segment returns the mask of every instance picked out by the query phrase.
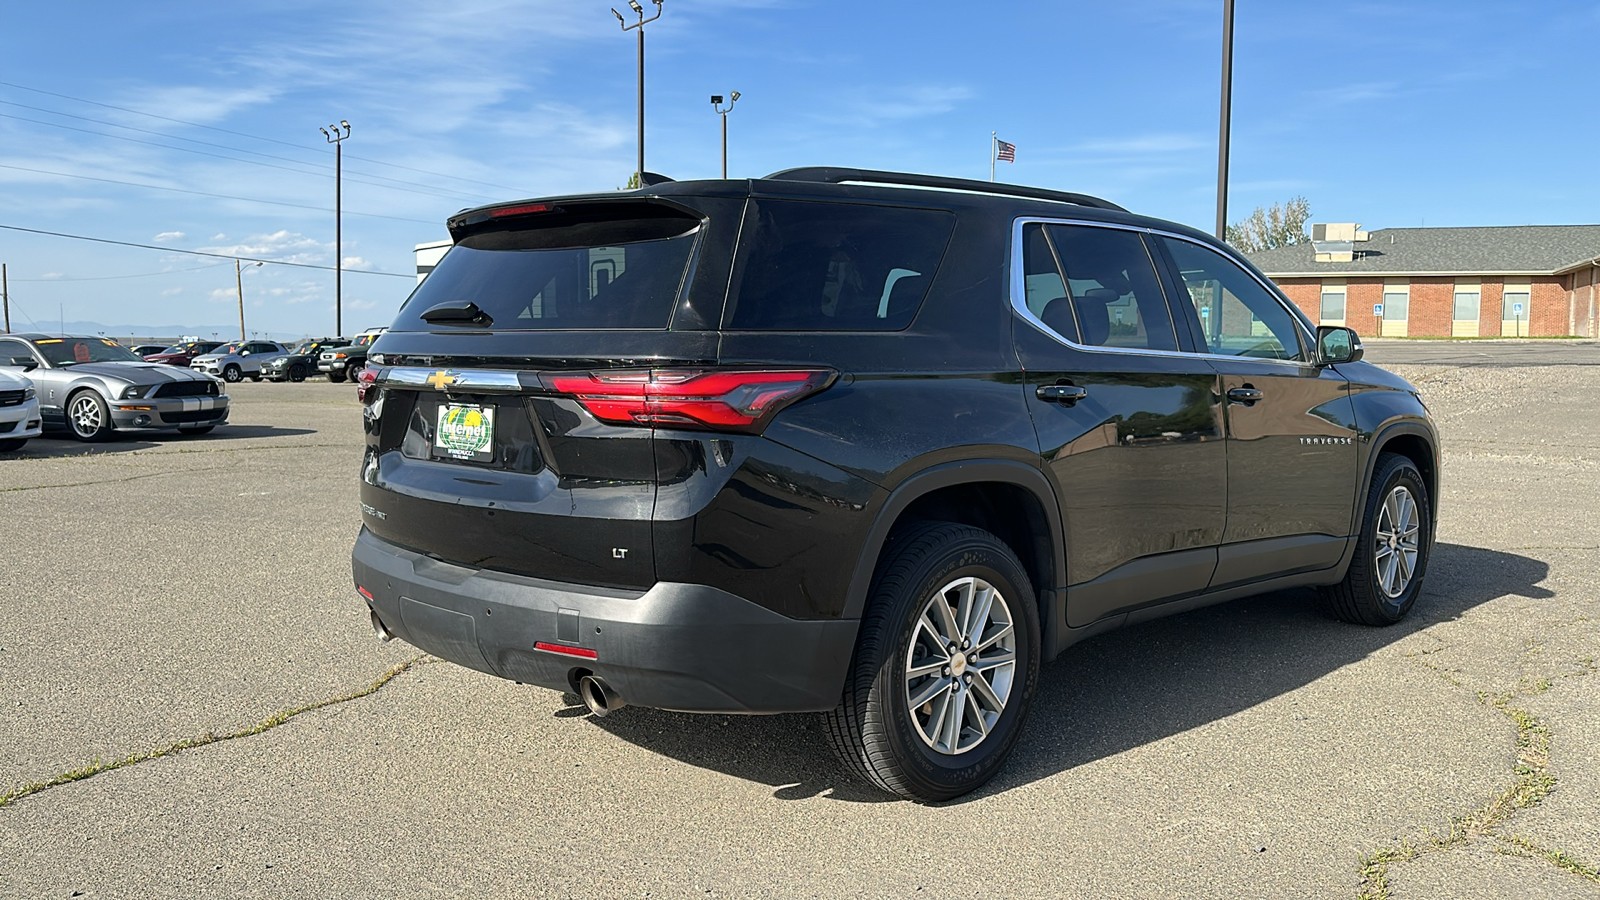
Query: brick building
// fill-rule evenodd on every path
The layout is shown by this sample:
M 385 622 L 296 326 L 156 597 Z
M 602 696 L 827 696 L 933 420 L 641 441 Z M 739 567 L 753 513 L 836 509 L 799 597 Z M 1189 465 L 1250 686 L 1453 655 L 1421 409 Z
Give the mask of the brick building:
M 1345 325 L 1366 336 L 1382 335 L 1423 337 L 1538 336 L 1600 336 L 1600 225 L 1397 228 L 1366 232 L 1351 224 L 1313 225 L 1313 242 L 1250 254 L 1252 261 L 1274 280 L 1297 305 L 1319 324 Z

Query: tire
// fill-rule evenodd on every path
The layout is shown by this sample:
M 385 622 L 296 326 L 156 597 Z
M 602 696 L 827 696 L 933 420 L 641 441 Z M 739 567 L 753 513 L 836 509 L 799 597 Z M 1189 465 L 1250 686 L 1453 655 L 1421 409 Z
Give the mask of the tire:
M 988 531 L 951 522 L 917 523 L 892 538 L 879 565 L 840 706 L 828 714 L 829 741 L 843 761 L 859 775 L 885 791 L 922 803 L 947 800 L 977 789 L 997 773 L 1016 742 L 1037 683 L 1040 643 L 1036 596 L 1022 566 L 1010 548 Z M 969 640 L 973 630 L 960 628 L 967 602 L 982 602 L 985 586 L 991 588 L 991 604 L 975 645 L 965 656 L 948 657 L 944 639 L 953 633 Z M 960 713 L 953 737 L 945 713 L 956 703 Z M 963 672 L 973 658 L 986 665 L 976 672 Z M 954 612 L 945 600 L 956 600 Z
M 12 452 L 20 449 L 28 442 L 26 437 L 21 439 L 10 439 L 0 440 L 0 452 Z
M 263 376 L 260 373 L 250 374 L 249 377 L 252 381 L 252 382 L 259 383 L 263 380 Z
M 287 378 L 288 376 L 288 381 L 296 383 L 303 382 L 306 377 L 306 373 L 304 367 L 297 365 L 289 367 Z
M 216 427 L 213 425 L 204 425 L 206 426 L 188 427 L 179 427 L 180 434 L 187 436 L 194 436 L 203 435 L 211 432 Z
M 1406 616 L 1420 594 L 1433 541 L 1433 525 L 1427 488 L 1416 465 L 1408 458 L 1386 452 L 1379 457 L 1364 507 L 1359 541 L 1344 580 L 1323 590 L 1324 604 L 1334 617 L 1352 623 L 1380 626 L 1396 624 Z
M 331 383 L 344 383 L 347 377 L 343 371 L 329 371 L 328 376 Z
M 224 369 L 222 375 L 225 382 L 232 383 L 237 383 L 241 381 L 243 377 L 242 369 L 236 364 L 229 364 Z
M 97 442 L 105 440 L 111 435 L 112 431 L 108 406 L 102 397 L 92 389 L 82 389 L 71 395 L 68 399 L 66 409 L 66 422 L 70 434 L 81 442 Z

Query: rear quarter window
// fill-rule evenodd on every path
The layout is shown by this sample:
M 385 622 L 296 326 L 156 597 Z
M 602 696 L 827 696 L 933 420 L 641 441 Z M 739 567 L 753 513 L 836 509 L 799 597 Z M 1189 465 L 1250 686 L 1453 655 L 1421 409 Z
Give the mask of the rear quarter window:
M 895 331 L 907 327 L 918 312 L 953 232 L 955 216 L 947 211 L 852 204 L 775 200 L 752 201 L 738 260 L 724 328 L 738 330 L 823 331 Z

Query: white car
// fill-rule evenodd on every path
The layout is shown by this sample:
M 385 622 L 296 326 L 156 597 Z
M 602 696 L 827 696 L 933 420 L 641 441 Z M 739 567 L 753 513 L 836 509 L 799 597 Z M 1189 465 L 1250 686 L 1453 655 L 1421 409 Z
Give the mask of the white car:
M 190 364 L 191 369 L 222 378 L 225 382 L 236 383 L 247 377 L 259 383 L 263 376 L 262 368 L 265 363 L 289 354 L 289 348 L 276 342 L 264 341 L 236 341 L 220 346 L 205 354 L 195 357 Z
M 27 378 L 7 370 L 0 370 L 0 452 L 10 452 L 20 449 L 28 439 L 41 435 L 42 423 L 40 408 L 33 383 Z

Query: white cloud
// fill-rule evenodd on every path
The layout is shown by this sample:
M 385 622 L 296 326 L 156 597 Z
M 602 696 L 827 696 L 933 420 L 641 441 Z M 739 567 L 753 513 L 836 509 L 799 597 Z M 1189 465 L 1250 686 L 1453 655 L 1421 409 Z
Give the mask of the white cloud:
M 153 240 L 158 243 L 181 240 L 186 237 L 185 233 L 181 231 L 165 231 L 154 236 Z

